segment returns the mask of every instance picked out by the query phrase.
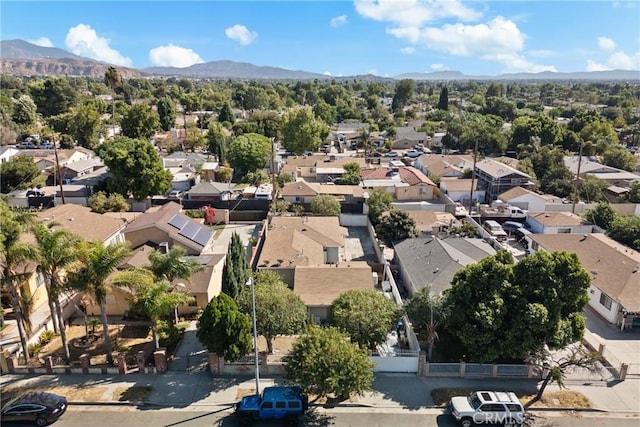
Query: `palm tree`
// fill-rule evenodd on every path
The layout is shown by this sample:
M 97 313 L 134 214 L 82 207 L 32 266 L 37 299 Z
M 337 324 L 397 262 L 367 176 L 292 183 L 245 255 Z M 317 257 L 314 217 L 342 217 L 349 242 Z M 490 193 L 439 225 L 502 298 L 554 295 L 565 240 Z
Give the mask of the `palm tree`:
M 363 127 L 359 129 L 360 134 L 359 138 L 362 145 L 364 149 L 364 152 L 365 162 L 367 162 L 367 157 L 369 152 L 370 146 L 370 133 L 368 129 L 369 128 Z
M 115 137 L 115 88 L 122 83 L 122 79 L 119 73 L 115 67 L 110 66 L 105 73 L 105 81 L 111 89 L 112 93 L 112 129 L 113 137 Z
M 36 239 L 36 245 L 33 259 L 38 263 L 38 271 L 44 275 L 49 300 L 54 309 L 51 313 L 53 324 L 57 322 L 60 335 L 66 363 L 70 363 L 70 353 L 67 341 L 65 325 L 59 298 L 66 285 L 65 273 L 67 269 L 77 260 L 76 246 L 80 239 L 67 230 L 53 228 L 58 224 L 54 223 L 47 225 L 41 223 L 34 227 L 33 232 Z
M 147 269 L 135 269 L 137 270 L 124 271 L 117 273 L 112 282 L 115 286 L 127 286 L 133 289 L 134 293 L 130 297 L 130 304 L 135 307 L 138 311 L 148 317 L 151 323 L 154 344 L 156 349 L 160 346 L 157 332 L 159 320 L 169 315 L 173 311 L 176 306 L 187 304 L 195 299 L 189 293 L 181 291 L 174 291 L 172 284 L 165 280 L 156 281 L 154 274 Z
M 24 270 L 25 262 L 33 257 L 34 249 L 32 245 L 20 241 L 20 237 L 23 231 L 22 224 L 28 224 L 33 221 L 33 216 L 29 214 L 23 214 L 12 211 L 4 201 L 0 199 L 0 235 L 0 286 L 8 292 L 10 299 L 10 303 L 14 311 L 25 363 L 29 362 L 28 342 L 30 325 L 29 312 L 24 312 L 22 284 L 30 277 L 32 273 Z
M 106 309 L 106 296 L 110 284 L 109 277 L 126 258 L 131 252 L 128 243 L 113 244 L 105 246 L 101 240 L 81 245 L 78 252 L 78 264 L 68 275 L 68 282 L 70 286 L 88 293 L 91 297 L 100 307 L 100 313 L 103 333 L 105 354 L 109 364 L 113 364 L 112 346 L 109 333 Z

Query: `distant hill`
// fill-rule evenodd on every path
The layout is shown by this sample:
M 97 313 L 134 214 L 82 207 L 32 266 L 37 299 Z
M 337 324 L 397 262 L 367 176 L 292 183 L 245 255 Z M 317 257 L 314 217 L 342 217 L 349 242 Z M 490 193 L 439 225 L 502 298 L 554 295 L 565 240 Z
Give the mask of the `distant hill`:
M 66 58 L 85 61 L 93 61 L 92 59 L 79 56 L 62 49 L 53 47 L 45 47 L 33 44 L 23 40 L 16 39 L 14 40 L 7 40 L 0 41 L 0 55 L 2 59 L 29 59 L 52 58 Z
M 387 81 L 395 79 L 407 79 L 437 81 L 472 80 L 510 80 L 533 81 L 549 80 L 616 81 L 640 80 L 640 71 L 615 70 L 611 71 L 560 73 L 545 72 L 541 73 L 518 73 L 493 76 L 466 75 L 458 71 L 440 71 L 428 73 L 406 73 L 386 78 L 372 75 L 350 76 L 332 76 L 300 70 L 292 70 L 268 66 L 259 66 L 249 63 L 220 60 L 190 66 L 185 68 L 169 67 L 152 67 L 144 69 L 127 68 L 118 66 L 118 70 L 124 78 L 162 76 L 197 78 L 257 80 L 287 80 L 334 79 L 338 80 L 353 79 L 364 81 Z M 0 41 L 0 73 L 11 75 L 81 76 L 103 78 L 109 64 L 76 55 L 63 49 L 39 46 L 23 40 L 12 40 Z
M 203 78 L 225 78 L 248 79 L 268 79 L 291 80 L 326 79 L 332 77 L 323 74 L 266 66 L 257 66 L 251 63 L 237 62 L 226 60 L 221 60 L 198 64 L 183 68 L 171 67 L 152 67 L 141 70 L 150 74 L 166 76 L 177 76 Z

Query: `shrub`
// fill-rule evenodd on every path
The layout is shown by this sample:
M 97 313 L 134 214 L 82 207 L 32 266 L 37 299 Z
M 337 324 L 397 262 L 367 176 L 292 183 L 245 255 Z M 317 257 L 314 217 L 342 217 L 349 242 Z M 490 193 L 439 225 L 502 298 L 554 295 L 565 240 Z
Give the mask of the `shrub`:
M 30 357 L 36 357 L 42 350 L 43 346 L 42 344 L 38 342 L 39 343 L 33 343 L 28 345 L 28 350 Z
M 158 333 L 159 343 L 161 347 L 173 347 L 180 339 L 185 328 L 177 327 L 171 322 L 165 321 L 158 321 Z
M 43 332 L 42 332 L 39 338 L 39 345 L 44 346 L 53 340 L 56 336 L 55 332 L 52 330 L 47 330 Z

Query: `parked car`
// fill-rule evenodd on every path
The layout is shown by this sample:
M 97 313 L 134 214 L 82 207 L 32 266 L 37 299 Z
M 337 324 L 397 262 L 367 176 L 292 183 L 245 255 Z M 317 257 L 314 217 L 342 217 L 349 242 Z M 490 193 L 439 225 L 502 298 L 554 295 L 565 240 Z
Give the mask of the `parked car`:
M 26 194 L 27 197 L 44 197 L 45 195 L 45 191 L 41 189 L 36 188 L 34 189 L 29 189 Z
M 235 414 L 241 426 L 247 426 L 258 420 L 282 420 L 286 421 L 288 425 L 298 425 L 303 417 L 308 407 L 308 399 L 307 395 L 303 393 L 301 387 L 294 387 L 276 386 L 274 387 L 266 387 L 261 394 L 256 394 L 248 396 L 244 396 L 236 405 L 235 410 Z
M 385 157 L 389 157 L 394 158 L 399 157 L 399 153 L 395 151 L 391 151 L 384 154 Z
M 505 221 L 502 225 L 503 230 L 508 233 L 512 233 L 517 230 L 521 228 L 525 228 L 523 224 L 515 221 Z
M 66 398 L 52 393 L 38 391 L 36 392 L 29 392 L 11 400 L 2 408 L 1 415 L 2 422 L 9 421 L 25 421 L 34 422 L 39 426 L 45 426 L 51 424 L 63 415 L 67 408 L 67 402 Z
M 416 158 L 423 154 L 421 152 L 417 150 L 408 150 L 404 155 L 404 156 L 412 158 Z
M 179 190 L 172 190 L 168 195 L 167 197 L 170 199 L 180 199 L 183 197 L 184 193 L 183 191 Z
M 451 399 L 448 406 L 450 413 L 454 419 L 459 422 L 462 427 L 470 427 L 474 425 L 491 424 L 520 425 L 524 424 L 526 414 L 524 408 L 517 397 L 514 392 L 476 391 L 467 396 L 456 396 Z

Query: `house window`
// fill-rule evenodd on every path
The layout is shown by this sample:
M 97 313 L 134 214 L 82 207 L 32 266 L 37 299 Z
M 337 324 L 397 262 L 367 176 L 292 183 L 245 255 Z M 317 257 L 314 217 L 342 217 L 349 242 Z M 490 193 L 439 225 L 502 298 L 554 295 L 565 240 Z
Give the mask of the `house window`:
M 303 201 L 301 197 L 297 196 L 295 198 L 295 203 L 302 203 L 302 201 Z
M 609 296 L 602 292 L 600 298 L 600 304 L 602 305 L 609 310 L 611 310 L 613 300 Z
M 36 288 L 38 288 L 44 285 L 45 283 L 45 279 L 43 274 L 41 273 L 39 273 L 36 278 Z

